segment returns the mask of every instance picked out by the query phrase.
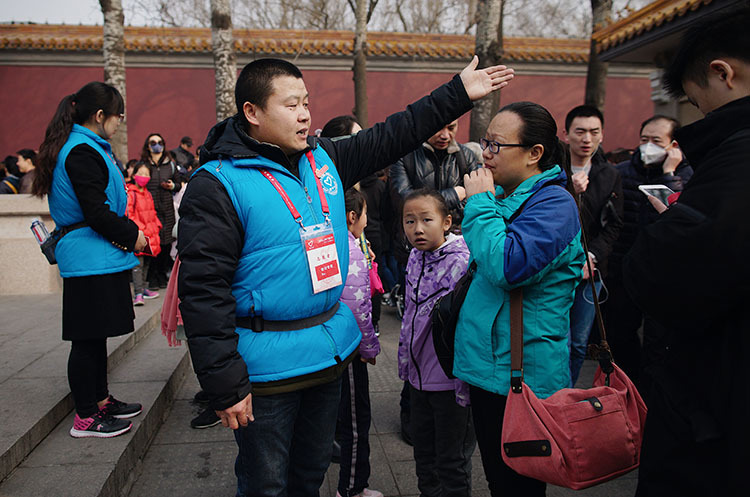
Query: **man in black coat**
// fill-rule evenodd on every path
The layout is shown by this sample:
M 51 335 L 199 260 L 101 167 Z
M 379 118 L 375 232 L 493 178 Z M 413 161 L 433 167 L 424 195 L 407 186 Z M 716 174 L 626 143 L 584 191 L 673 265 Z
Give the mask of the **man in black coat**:
M 745 9 L 708 18 L 688 30 L 665 76 L 665 86 L 675 98 L 685 95 L 706 117 L 676 133 L 678 141 L 696 172 L 676 202 L 668 208 L 657 203 L 663 212 L 655 223 L 643 229 L 624 262 L 624 282 L 636 304 L 667 330 L 663 361 L 650 370 L 653 381 L 643 444 L 637 496 L 724 496 L 747 495 L 746 475 L 750 462 L 747 449 L 750 444 L 750 381 L 747 362 L 750 357 L 750 265 L 747 258 L 750 253 L 750 193 L 750 36 L 746 33 L 750 22 L 750 9 Z
M 619 236 L 613 246 L 609 262 L 609 271 L 605 281 L 608 297 L 602 309 L 608 340 L 614 357 L 618 364 L 636 385 L 642 386 L 648 378 L 641 374 L 644 366 L 658 360 L 658 356 L 644 354 L 638 332 L 642 327 L 644 344 L 661 341 L 664 331 L 637 307 L 623 286 L 622 259 L 631 247 L 639 232 L 658 218 L 657 214 L 638 187 L 642 185 L 658 184 L 666 186 L 675 192 L 681 192 L 692 175 L 693 171 L 674 137 L 681 124 L 675 119 L 660 114 L 643 121 L 640 132 L 640 143 L 630 160 L 620 163 L 616 167 L 621 176 L 624 202 L 623 224 Z
M 599 147 L 603 139 L 603 115 L 595 106 L 581 105 L 571 110 L 566 116 L 564 136 L 569 146 L 572 183 L 579 202 L 585 235 L 588 243 L 588 258 L 594 273 L 594 282 L 598 294 L 602 285 L 602 278 L 606 274 L 608 259 L 623 223 L 623 195 L 620 174 L 604 157 Z M 585 356 L 590 333 L 595 316 L 592 291 L 589 279 L 592 275 L 585 264 L 583 279 L 576 289 L 575 298 L 570 314 L 570 359 L 571 387 L 575 385 Z
M 458 127 L 457 119 L 445 126 L 414 151 L 401 159 L 390 167 L 390 183 L 392 198 L 399 208 L 404 199 L 411 191 L 426 187 L 435 189 L 443 196 L 453 216 L 454 224 L 460 224 L 466 194 L 463 185 L 463 176 L 481 167 L 474 153 L 467 147 L 456 142 L 455 137 Z

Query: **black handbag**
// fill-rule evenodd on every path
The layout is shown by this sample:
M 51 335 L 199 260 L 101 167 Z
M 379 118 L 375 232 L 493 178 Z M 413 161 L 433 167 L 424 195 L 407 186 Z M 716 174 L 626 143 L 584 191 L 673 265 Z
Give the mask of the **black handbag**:
M 432 331 L 433 343 L 436 355 L 441 366 L 448 378 L 456 378 L 452 373 L 454 360 L 454 342 L 457 322 L 461 307 L 464 302 L 477 267 L 476 262 L 472 261 L 467 271 L 458 281 L 452 291 L 438 298 L 431 312 Z

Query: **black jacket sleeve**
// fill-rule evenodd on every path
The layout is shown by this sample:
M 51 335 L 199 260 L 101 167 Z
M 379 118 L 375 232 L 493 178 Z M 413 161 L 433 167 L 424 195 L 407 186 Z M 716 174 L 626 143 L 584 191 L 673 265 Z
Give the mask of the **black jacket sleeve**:
M 398 200 L 399 206 L 403 200 L 413 189 L 411 181 L 408 176 L 403 157 L 390 166 L 389 173 L 389 181 L 393 200 Z
M 458 74 L 452 80 L 416 102 L 409 105 L 406 110 L 389 116 L 386 120 L 345 139 L 335 140 L 320 138 L 320 144 L 332 159 L 337 168 L 346 190 L 365 177 L 393 163 L 416 148 L 448 123 L 453 121 L 473 107 Z
M 237 350 L 238 336 L 235 332 L 235 300 L 231 292 L 232 283 L 243 245 L 244 231 L 233 205 L 223 185 L 209 173 L 197 172 L 189 183 L 179 209 L 178 251 L 181 262 L 178 286 L 180 306 L 193 364 L 201 386 L 209 395 L 213 409 L 222 410 L 232 406 L 244 399 L 251 391 L 246 365 Z
M 603 226 L 597 235 L 589 241 L 588 245 L 589 249 L 594 255 L 599 263 L 603 263 L 609 256 L 623 226 L 624 208 L 624 200 L 622 186 L 622 179 L 619 173 L 615 171 L 615 180 L 607 202 L 604 206 L 601 219 L 597 221 L 603 223 Z
M 95 231 L 108 240 L 130 251 L 134 249 L 138 236 L 139 229 L 133 221 L 124 216 L 119 216 L 106 204 L 107 198 L 105 191 L 109 180 L 108 168 L 101 155 L 89 145 L 81 144 L 71 150 L 65 161 L 65 168 L 73 187 L 76 196 L 83 212 L 85 222 Z

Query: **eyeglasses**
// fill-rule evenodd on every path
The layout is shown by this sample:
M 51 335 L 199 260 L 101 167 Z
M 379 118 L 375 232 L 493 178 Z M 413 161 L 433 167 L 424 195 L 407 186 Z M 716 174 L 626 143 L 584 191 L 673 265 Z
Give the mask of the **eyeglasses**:
M 120 114 L 118 115 L 119 121 L 121 124 L 125 119 L 125 114 Z
M 149 141 L 149 145 L 159 145 L 164 143 L 161 141 Z
M 490 149 L 491 153 L 498 154 L 502 147 L 527 147 L 523 144 L 511 144 L 501 143 L 494 141 L 492 141 L 482 138 L 479 142 L 482 150 Z

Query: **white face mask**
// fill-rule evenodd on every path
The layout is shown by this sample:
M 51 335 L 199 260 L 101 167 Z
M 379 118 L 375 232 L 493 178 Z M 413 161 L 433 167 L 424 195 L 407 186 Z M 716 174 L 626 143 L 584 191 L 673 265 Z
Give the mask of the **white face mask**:
M 639 150 L 641 158 L 644 164 L 648 166 L 651 165 L 656 164 L 662 161 L 666 158 L 667 153 L 666 149 L 654 144 L 655 143 L 648 142 L 639 146 Z

